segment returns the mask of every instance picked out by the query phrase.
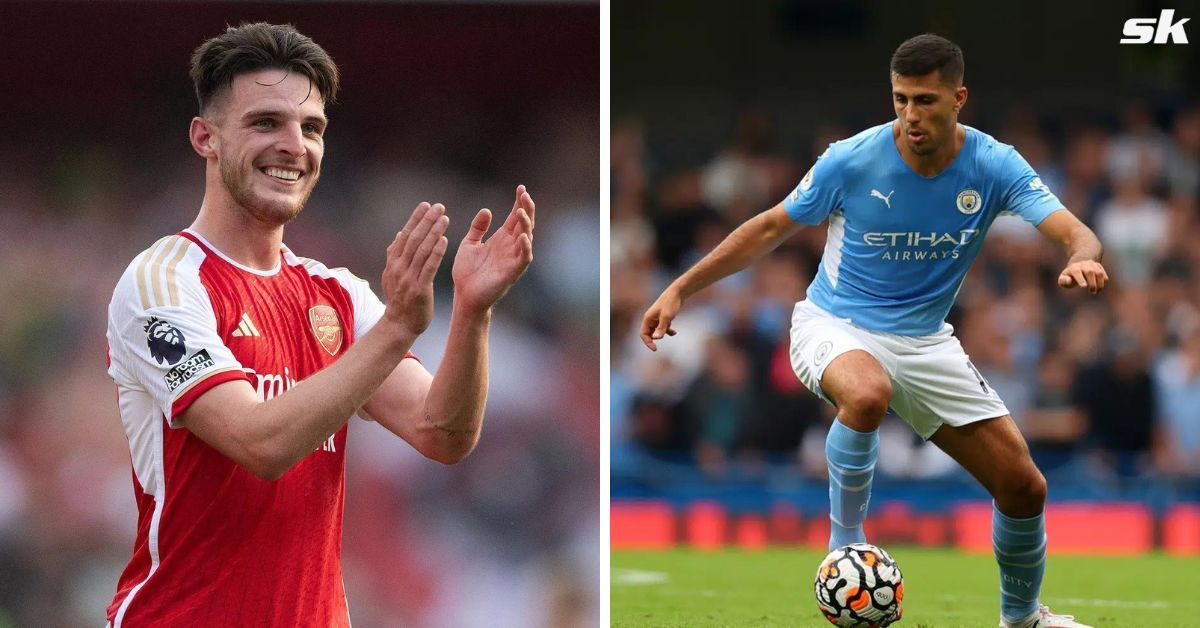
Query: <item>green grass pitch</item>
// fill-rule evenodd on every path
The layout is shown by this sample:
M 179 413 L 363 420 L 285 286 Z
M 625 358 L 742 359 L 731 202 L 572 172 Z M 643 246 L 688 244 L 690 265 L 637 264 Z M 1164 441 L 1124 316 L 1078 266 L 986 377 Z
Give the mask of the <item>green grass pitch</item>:
M 821 615 L 814 601 L 813 578 L 823 553 L 805 549 L 789 549 L 700 551 L 680 549 L 668 551 L 613 551 L 611 559 L 611 625 L 617 627 L 693 627 L 712 626 L 793 627 L 831 627 Z M 1074 614 L 1078 621 L 1098 627 L 1200 627 L 1200 559 L 1175 558 L 1157 554 L 1127 558 L 1050 555 L 1041 599 L 1057 612 Z M 991 555 L 972 555 L 949 549 L 885 547 L 901 567 L 905 583 L 904 615 L 897 628 L 992 628 L 998 625 L 998 570 Z

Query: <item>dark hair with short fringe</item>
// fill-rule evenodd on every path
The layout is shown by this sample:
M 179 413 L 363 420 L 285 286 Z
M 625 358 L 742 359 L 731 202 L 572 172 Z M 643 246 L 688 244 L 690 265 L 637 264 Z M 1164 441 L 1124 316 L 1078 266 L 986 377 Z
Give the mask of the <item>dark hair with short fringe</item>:
M 300 33 L 291 24 L 279 25 L 257 22 L 227 28 L 225 32 L 204 42 L 192 53 L 190 74 L 194 84 L 202 115 L 221 89 L 231 85 L 236 75 L 273 68 L 295 71 L 307 76 L 328 105 L 335 102 L 339 84 L 339 71 L 329 54 L 311 39 Z
M 963 54 L 959 46 L 947 39 L 933 33 L 926 33 L 908 39 L 897 48 L 891 60 L 890 69 L 893 73 L 906 77 L 925 76 L 937 70 L 940 74 L 941 81 L 956 84 L 962 81 L 965 67 Z

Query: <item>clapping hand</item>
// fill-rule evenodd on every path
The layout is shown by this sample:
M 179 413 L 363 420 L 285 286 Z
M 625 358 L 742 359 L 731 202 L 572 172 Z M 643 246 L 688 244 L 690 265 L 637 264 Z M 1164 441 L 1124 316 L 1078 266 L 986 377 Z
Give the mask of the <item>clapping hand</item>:
M 424 202 L 417 206 L 404 228 L 399 232 L 387 249 L 387 260 L 382 279 L 382 284 L 386 306 L 385 315 L 398 322 L 414 338 L 422 333 L 429 325 L 432 319 L 434 302 L 433 279 L 447 249 L 447 239 L 443 236 L 449 221 L 443 205 Z
M 536 206 L 524 185 L 516 187 L 514 204 L 510 213 L 498 230 L 485 240 L 485 236 L 492 222 L 492 214 L 486 207 L 477 213 L 455 256 L 452 271 L 457 299 L 464 305 L 482 311 L 489 309 L 501 298 L 532 263 L 532 241 Z

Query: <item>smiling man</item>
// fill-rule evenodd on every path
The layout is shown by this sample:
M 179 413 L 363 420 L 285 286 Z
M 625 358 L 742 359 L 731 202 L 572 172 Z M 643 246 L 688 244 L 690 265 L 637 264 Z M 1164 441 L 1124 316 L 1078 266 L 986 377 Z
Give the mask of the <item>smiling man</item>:
M 878 429 L 889 408 L 970 471 L 994 498 L 993 539 L 1000 575 L 1001 627 L 1082 628 L 1070 615 L 1056 615 L 1038 601 L 1045 564 L 1044 506 L 1048 487 L 1003 402 L 977 371 L 944 320 L 993 220 L 1003 212 L 1015 212 L 1065 249 L 1069 258 L 1057 281 L 1062 288 L 1082 287 L 1095 295 L 1109 279 L 1100 262 L 1102 249 L 1093 232 L 1068 212 L 1014 148 L 956 121 L 967 99 L 962 52 L 955 43 L 927 33 L 901 43 L 891 60 L 891 94 L 897 119 L 831 145 L 785 201 L 747 221 L 665 290 L 644 316 L 640 336 L 651 350 L 667 335 L 686 298 L 753 262 L 806 226 L 828 221 L 827 243 L 816 278 L 792 315 L 791 366 L 805 386 L 839 409 L 825 443 L 832 505 L 830 549 L 866 540 L 863 528 L 879 444 Z
M 320 176 L 327 120 L 324 109 L 338 94 L 338 69 L 325 51 L 291 26 L 244 24 L 203 43 L 192 57 L 192 73 L 201 112 L 191 123 L 190 143 L 205 163 L 205 197 L 191 227 L 161 239 L 133 260 L 116 286 L 108 319 L 109 373 L 117 383 L 121 414 L 130 447 L 139 517 L 135 547 L 106 616 L 112 626 L 349 626 L 340 562 L 347 420 L 356 415 L 377 421 L 429 458 L 449 464 L 467 457 L 479 439 L 488 386 L 488 332 L 492 308 L 531 263 L 534 203 L 522 185 L 516 188 L 514 206 L 501 228 L 485 240 L 492 214 L 479 210 L 456 254 L 452 272 L 455 294 L 444 359 L 433 376 L 408 351 L 433 318 L 433 278 L 447 248 L 445 207 L 421 202 L 387 249 L 381 299 L 351 272 L 296 255 L 282 243 L 284 225 L 300 213 Z

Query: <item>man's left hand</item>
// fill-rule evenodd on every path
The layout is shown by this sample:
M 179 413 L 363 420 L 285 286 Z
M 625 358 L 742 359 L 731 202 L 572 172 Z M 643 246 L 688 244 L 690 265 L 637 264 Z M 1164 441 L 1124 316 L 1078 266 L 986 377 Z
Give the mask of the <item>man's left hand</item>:
M 476 215 L 456 254 L 452 270 L 457 298 L 469 307 L 486 310 L 492 307 L 509 289 L 525 271 L 532 261 L 532 240 L 536 205 L 522 184 L 516 188 L 515 200 L 512 210 L 500 228 L 484 242 L 484 237 L 493 220 L 489 209 L 481 209 Z
M 1058 281 L 1060 287 L 1068 289 L 1076 287 L 1086 287 L 1091 294 L 1097 294 L 1104 288 L 1108 281 L 1107 272 L 1099 262 L 1090 260 L 1070 263 L 1060 274 Z

